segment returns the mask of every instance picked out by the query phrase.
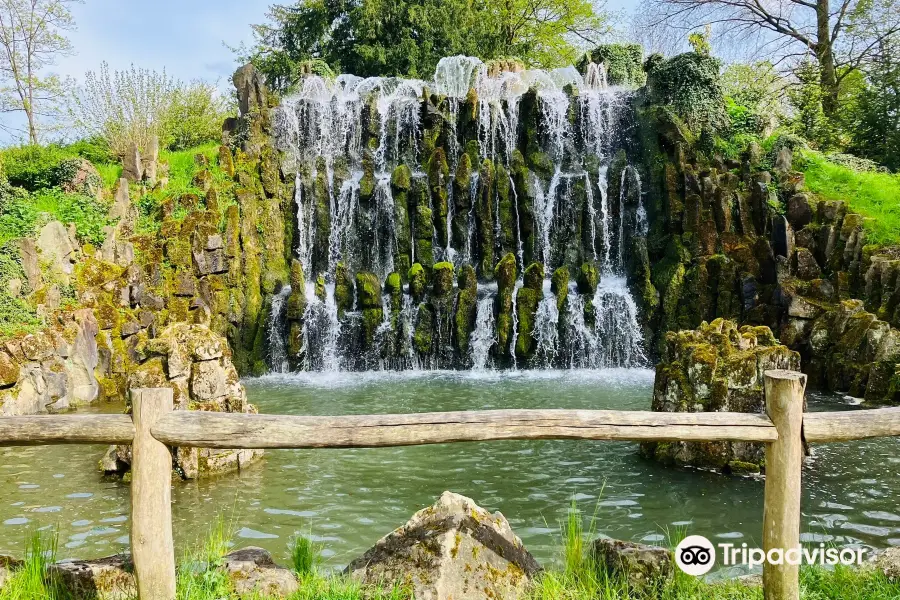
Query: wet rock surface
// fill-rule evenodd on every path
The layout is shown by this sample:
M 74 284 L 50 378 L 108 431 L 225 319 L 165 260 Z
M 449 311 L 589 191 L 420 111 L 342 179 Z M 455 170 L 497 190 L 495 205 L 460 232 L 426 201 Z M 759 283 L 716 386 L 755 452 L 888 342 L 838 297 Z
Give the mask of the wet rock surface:
M 800 370 L 800 354 L 777 342 L 769 327 L 739 326 L 731 321 L 718 319 L 693 331 L 670 332 L 666 338 L 666 351 L 656 370 L 652 410 L 656 412 L 705 412 L 720 411 L 754 413 L 765 413 L 764 372 L 771 369 Z M 735 442 L 651 442 L 640 445 L 642 454 L 665 463 L 717 469 L 737 474 L 759 473 L 763 469 L 764 449 L 762 444 Z

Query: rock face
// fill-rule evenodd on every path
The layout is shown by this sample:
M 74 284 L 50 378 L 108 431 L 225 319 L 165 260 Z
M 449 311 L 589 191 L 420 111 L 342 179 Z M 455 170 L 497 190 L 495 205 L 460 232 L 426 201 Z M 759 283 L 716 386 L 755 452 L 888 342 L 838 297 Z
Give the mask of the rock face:
M 61 275 L 68 279 L 68 275 L 72 274 L 77 255 L 77 247 L 75 242 L 70 238 L 67 229 L 58 221 L 51 221 L 44 226 L 38 234 L 36 244 L 39 252 L 40 260 L 50 265 L 51 272 Z
M 530 579 L 540 571 L 540 566 L 513 533 L 507 520 L 499 512 L 492 515 L 468 498 L 451 492 L 445 492 L 435 504 L 416 513 L 407 524 L 384 537 L 362 556 L 348 565 L 347 572 L 365 583 L 401 582 L 410 584 L 417 600 L 480 600 L 484 598 L 515 599 Z
M 134 352 L 143 359 L 128 375 L 128 388 L 153 387 L 173 387 L 176 410 L 195 410 L 221 412 L 256 413 L 256 408 L 247 402 L 245 390 L 231 361 L 231 353 L 226 340 L 203 325 L 179 323 L 165 329 L 155 338 L 146 339 L 137 345 Z M 262 450 L 222 450 L 187 448 L 179 448 L 174 451 L 173 465 L 176 472 L 185 479 L 192 479 L 206 475 L 238 470 L 262 456 Z M 101 463 L 101 468 L 108 473 L 120 473 L 128 468 L 130 461 L 130 447 L 112 447 Z
M 129 555 L 120 554 L 100 559 L 88 561 L 66 561 L 54 564 L 49 567 L 49 573 L 69 595 L 72 600 L 131 600 L 137 597 L 136 581 L 133 570 L 133 564 Z
M 594 541 L 592 548 L 592 555 L 597 565 L 605 569 L 610 575 L 625 578 L 632 589 L 646 590 L 660 588 L 674 578 L 674 563 L 672 552 L 668 549 L 637 543 L 611 539 L 601 538 Z
M 98 332 L 98 324 L 92 312 L 87 309 L 81 309 L 69 315 L 69 319 L 57 327 L 19 338 L 7 340 L 0 351 L 0 416 L 28 415 L 51 410 L 60 410 L 93 402 L 99 395 L 99 383 L 94 373 L 99 361 L 98 350 L 95 338 Z
M 748 326 L 739 328 L 734 322 L 718 319 L 709 324 L 703 323 L 698 329 L 669 333 L 666 337 L 666 350 L 656 372 L 652 410 L 656 412 L 707 412 L 716 411 L 765 413 L 764 372 L 771 369 L 800 370 L 800 357 L 798 353 L 778 344 L 769 328 Z M 654 442 L 641 444 L 642 455 L 667 463 L 719 469 L 738 474 L 760 472 L 764 464 L 764 447 L 760 444 L 737 442 Z
M 292 571 L 278 566 L 266 550 L 256 547 L 249 547 L 228 553 L 224 558 L 222 566 L 230 581 L 236 594 L 242 597 L 259 596 L 267 598 L 284 598 L 295 592 L 299 587 L 297 579 Z

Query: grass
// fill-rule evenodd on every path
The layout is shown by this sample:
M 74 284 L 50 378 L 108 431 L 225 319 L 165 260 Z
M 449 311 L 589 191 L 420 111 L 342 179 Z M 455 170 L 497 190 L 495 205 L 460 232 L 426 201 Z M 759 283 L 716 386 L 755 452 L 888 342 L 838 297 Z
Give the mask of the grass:
M 762 589 L 739 581 L 708 582 L 684 574 L 677 570 L 674 579 L 648 592 L 634 589 L 623 578 L 609 574 L 594 562 L 588 547 L 597 521 L 594 516 L 585 530 L 583 515 L 573 506 L 561 526 L 560 567 L 546 570 L 521 600 L 763 600 Z M 270 600 L 262 597 L 237 598 L 227 578 L 219 568 L 232 545 L 228 525 L 220 518 L 196 548 L 183 556 L 177 575 L 177 600 Z M 413 600 L 409 591 L 398 585 L 364 586 L 343 576 L 322 574 L 318 569 L 321 548 L 306 537 L 294 538 L 290 549 L 299 581 L 299 589 L 286 600 Z M 872 569 L 803 567 L 800 573 L 801 600 L 900 600 L 900 582 L 891 583 L 878 571 Z M 27 540 L 24 566 L 11 577 L 0 591 L 0 600 L 70 600 L 46 578 L 46 568 L 56 557 L 56 537 L 53 532 L 36 532 Z M 685 532 L 676 530 L 668 542 L 673 543 Z
M 857 171 L 828 161 L 822 154 L 812 151 L 804 151 L 795 166 L 804 172 L 808 188 L 821 199 L 830 200 L 842 200 L 847 202 L 849 208 L 867 218 L 866 224 L 869 231 L 869 242 L 888 245 L 900 244 L 900 174 L 871 171 Z

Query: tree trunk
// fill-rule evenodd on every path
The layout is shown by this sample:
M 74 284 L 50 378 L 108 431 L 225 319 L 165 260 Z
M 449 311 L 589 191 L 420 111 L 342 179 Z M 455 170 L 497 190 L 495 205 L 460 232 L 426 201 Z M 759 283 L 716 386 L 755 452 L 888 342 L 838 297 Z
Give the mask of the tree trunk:
M 816 4 L 817 20 L 817 38 L 815 51 L 820 70 L 820 83 L 822 90 L 822 108 L 826 117 L 833 118 L 838 112 L 838 83 L 831 37 L 830 18 L 830 0 L 818 0 Z

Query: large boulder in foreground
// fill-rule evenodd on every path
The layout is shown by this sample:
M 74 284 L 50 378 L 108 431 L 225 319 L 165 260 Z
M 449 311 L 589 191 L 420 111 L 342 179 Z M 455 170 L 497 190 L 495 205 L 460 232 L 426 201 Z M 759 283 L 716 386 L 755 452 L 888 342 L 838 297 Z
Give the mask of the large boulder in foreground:
M 417 600 L 513 599 L 517 597 L 531 578 L 542 569 L 513 532 L 506 518 L 499 512 L 492 515 L 469 498 L 448 491 L 432 506 L 419 511 L 403 526 L 381 539 L 361 557 L 353 561 L 347 568 L 347 573 L 367 584 L 383 584 L 393 582 L 410 585 Z
M 137 591 L 133 565 L 130 555 L 121 554 L 99 559 L 87 561 L 63 561 L 49 566 L 49 575 L 66 593 L 73 600 L 130 600 L 137 597 Z
M 718 319 L 710 323 L 702 323 L 698 329 L 667 333 L 664 355 L 656 370 L 652 411 L 657 412 L 725 412 L 765 413 L 764 372 L 771 369 L 800 370 L 800 355 L 778 342 L 768 327 L 738 326 L 732 321 Z M 764 462 L 764 445 L 755 443 L 740 442 L 649 442 L 641 445 L 642 454 L 665 463 L 716 469 L 737 474 L 759 473 Z

